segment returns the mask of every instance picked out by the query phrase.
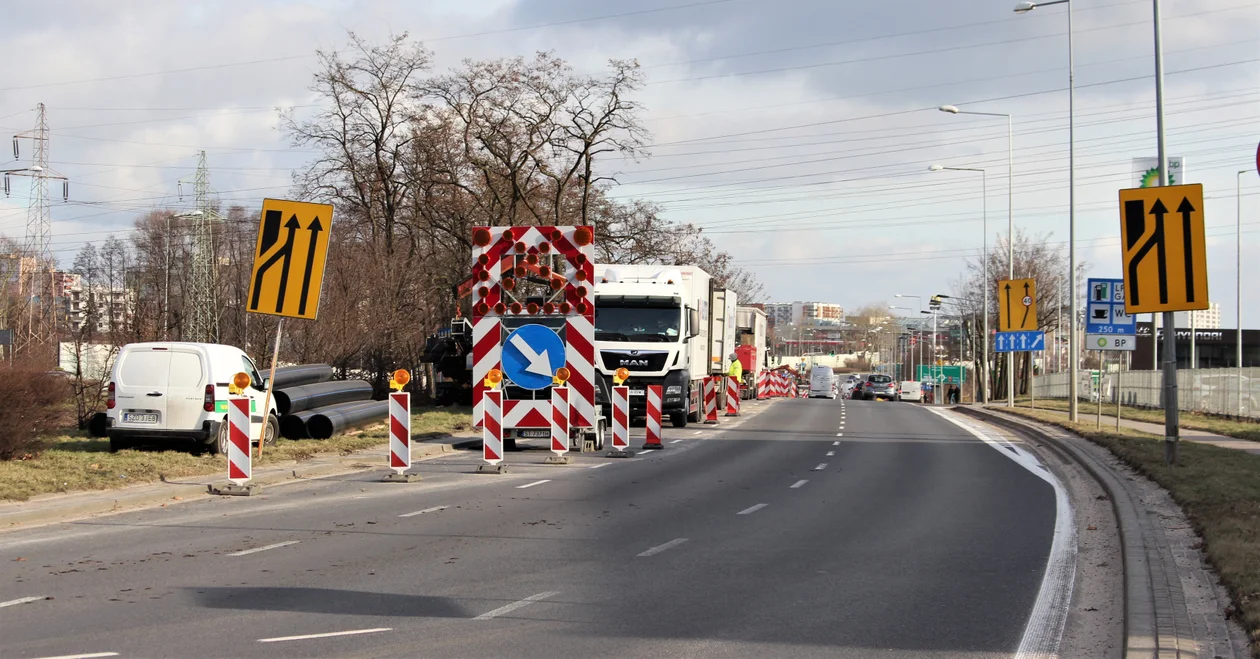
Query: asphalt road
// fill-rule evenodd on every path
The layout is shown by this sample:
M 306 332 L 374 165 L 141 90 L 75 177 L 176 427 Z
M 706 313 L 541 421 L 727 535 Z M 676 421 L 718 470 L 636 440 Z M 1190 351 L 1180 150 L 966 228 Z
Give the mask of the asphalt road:
M 733 429 L 667 429 L 666 450 L 627 461 L 585 454 L 568 467 L 543 466 L 543 451 L 511 453 L 508 475 L 473 475 L 480 454 L 465 453 L 417 464 L 423 483 L 380 483 L 380 472 L 274 489 L 260 497 L 215 499 L 0 536 L 0 658 L 65 656 L 182 657 L 896 657 L 967 658 L 1012 656 L 1019 645 L 1045 571 L 1055 526 L 1055 493 L 1047 482 L 952 423 L 917 405 L 858 401 L 782 400 Z

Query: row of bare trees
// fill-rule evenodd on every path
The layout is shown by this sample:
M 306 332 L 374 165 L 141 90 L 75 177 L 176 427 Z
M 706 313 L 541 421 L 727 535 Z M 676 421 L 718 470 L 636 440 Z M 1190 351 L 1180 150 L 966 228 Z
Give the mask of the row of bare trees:
M 647 133 L 640 122 L 641 106 L 635 97 L 644 81 L 636 61 L 612 61 L 603 75 L 582 75 L 548 52 L 532 57 L 467 62 L 448 72 L 433 72 L 431 51 L 404 35 L 373 44 L 351 33 L 345 48 L 320 53 L 311 88 L 321 103 L 315 114 L 281 113 L 281 124 L 294 146 L 318 153 L 309 164 L 293 173 L 294 198 L 332 203 L 336 209 L 318 321 L 287 323 L 282 362 L 331 362 L 342 372 L 384 383 L 394 368 L 416 368 L 428 336 L 468 303 L 451 292 L 469 273 L 472 226 L 593 224 L 600 262 L 698 264 L 740 292 L 740 300 L 758 301 L 762 290 L 754 278 L 692 225 L 669 221 L 652 202 L 613 197 L 619 166 L 646 156 Z M 116 322 L 101 322 L 102 305 L 87 301 L 88 323 L 62 341 L 118 346 L 133 341 L 182 339 L 192 303 L 187 294 L 193 246 L 191 220 L 157 208 L 136 220 L 135 230 L 99 245 L 86 245 L 74 263 L 89 296 L 126 289 L 125 311 Z M 214 228 L 219 341 L 241 346 L 264 362 L 275 320 L 244 312 L 259 216 L 256 208 L 230 207 Z

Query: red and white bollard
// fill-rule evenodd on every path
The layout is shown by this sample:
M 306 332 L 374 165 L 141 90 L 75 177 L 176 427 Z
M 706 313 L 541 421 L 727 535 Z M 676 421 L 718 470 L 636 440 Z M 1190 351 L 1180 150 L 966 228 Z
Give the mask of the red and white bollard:
M 545 464 L 569 464 L 573 461 L 571 456 L 566 455 L 569 450 L 570 442 L 570 416 L 569 391 L 568 387 L 561 385 L 553 385 L 551 389 L 551 451 L 555 454 L 543 460 Z
M 479 467 L 479 471 L 489 471 L 502 472 L 503 448 L 502 415 L 502 404 L 503 392 L 498 389 L 491 389 L 483 392 L 483 458 L 487 464 Z
M 768 398 L 770 394 L 768 390 L 769 380 L 769 375 L 767 371 L 762 371 L 758 374 L 757 383 L 757 399 L 762 400 Z
M 643 449 L 663 449 L 662 438 L 662 385 L 648 385 L 646 389 L 646 437 Z
M 409 392 L 394 391 L 389 394 L 389 429 L 390 435 L 389 458 L 389 466 L 395 473 L 387 474 L 383 480 L 393 482 L 409 482 L 421 479 L 419 475 L 405 473 L 411 466 L 411 427 L 410 396 Z
M 228 449 L 228 481 L 239 487 L 245 487 L 247 482 L 252 476 L 252 455 L 250 433 L 250 399 L 246 397 L 230 397 L 228 401 L 229 442 Z
M 629 446 L 629 386 L 613 386 L 612 391 L 612 418 L 611 422 L 612 438 L 613 453 L 625 453 Z
M 740 386 L 738 378 L 728 375 L 726 393 L 726 416 L 738 416 L 741 402 L 740 395 Z
M 718 423 L 717 407 L 717 378 L 709 376 L 704 379 L 704 424 L 714 424 Z

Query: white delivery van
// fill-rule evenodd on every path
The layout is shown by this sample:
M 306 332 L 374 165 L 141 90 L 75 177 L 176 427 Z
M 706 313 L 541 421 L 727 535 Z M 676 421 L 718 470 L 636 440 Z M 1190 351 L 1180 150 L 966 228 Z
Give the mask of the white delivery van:
M 834 386 L 834 372 L 830 366 L 816 365 L 811 369 L 809 379 L 809 398 L 825 398 L 834 399 L 836 395 L 836 390 Z
M 908 401 L 912 400 L 916 402 L 923 402 L 923 395 L 920 383 L 916 381 L 902 381 L 900 384 L 900 401 Z
M 274 443 L 280 429 L 273 398 L 267 415 L 262 414 L 266 383 L 249 357 L 237 347 L 215 344 L 172 342 L 153 342 L 124 345 L 114 363 L 108 388 L 106 434 L 110 441 L 110 450 L 115 451 L 141 443 L 158 444 L 192 440 L 196 449 L 208 449 L 213 453 L 226 453 L 228 444 L 227 408 L 230 384 L 234 375 L 243 371 L 251 377 L 251 384 L 245 391 L 251 405 L 251 439 L 257 442 L 263 436 L 267 445 Z

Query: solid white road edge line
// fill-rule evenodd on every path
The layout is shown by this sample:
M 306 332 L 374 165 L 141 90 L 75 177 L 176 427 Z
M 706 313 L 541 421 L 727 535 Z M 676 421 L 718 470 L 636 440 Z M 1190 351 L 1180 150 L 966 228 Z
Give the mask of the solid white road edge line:
M 46 599 L 46 596 L 34 596 L 30 597 L 26 597 L 3 602 L 0 602 L 0 608 L 38 601 Z
M 765 503 L 759 503 L 737 513 L 737 515 L 747 515 L 755 512 L 769 505 Z
M 794 484 L 790 486 L 790 489 L 796 489 L 801 487 L 809 481 L 804 479 L 798 481 Z
M 392 631 L 393 628 L 373 628 L 369 629 L 350 630 L 344 631 L 293 636 L 258 639 L 259 643 L 268 643 L 289 641 L 315 639 L 366 634 Z
M 400 518 L 406 518 L 439 511 L 447 508 L 448 506 L 442 505 L 444 506 L 437 506 L 409 513 L 399 515 Z
M 549 598 L 559 594 L 559 591 L 548 591 L 537 594 L 498 608 L 473 618 L 475 620 L 489 620 L 498 617 L 516 610 L 535 602 Z
M 112 657 L 119 656 L 119 653 L 115 652 L 99 652 L 97 653 L 93 653 L 55 656 L 38 658 L 39 659 L 93 659 L 105 657 Z
M 530 483 L 519 486 L 515 489 L 524 489 L 547 483 L 552 481 L 549 479 L 545 479 Z
M 237 557 L 283 547 L 297 544 L 301 541 L 295 540 L 291 541 L 287 541 L 250 549 L 227 554 L 226 556 L 233 557 Z
M 1073 510 L 1065 488 L 1049 469 L 1044 468 L 1039 460 L 1021 447 L 992 438 L 984 430 L 935 409 L 930 411 L 962 428 L 983 441 L 999 453 L 1015 462 L 1051 485 L 1055 492 L 1056 508 L 1055 531 L 1041 585 L 1014 659 L 1028 659 L 1057 656 L 1071 602 L 1076 565 L 1077 545 Z
M 684 543 L 689 540 L 686 538 L 678 538 L 665 543 L 651 548 L 637 555 L 639 557 L 648 557 L 657 554 Z

